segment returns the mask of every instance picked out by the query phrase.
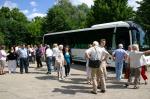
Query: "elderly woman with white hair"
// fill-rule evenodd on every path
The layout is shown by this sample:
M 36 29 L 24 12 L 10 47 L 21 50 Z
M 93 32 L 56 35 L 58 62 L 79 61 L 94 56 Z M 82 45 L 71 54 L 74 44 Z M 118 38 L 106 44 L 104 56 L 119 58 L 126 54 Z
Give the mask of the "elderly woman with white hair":
M 129 64 L 130 70 L 130 75 L 128 81 L 129 82 L 125 85 L 128 86 L 130 84 L 132 79 L 131 78 L 133 75 L 134 79 L 134 88 L 136 89 L 140 87 L 138 86 L 137 86 L 140 80 L 140 72 L 142 64 L 141 62 L 142 56 L 146 54 L 150 54 L 150 50 L 145 51 L 143 52 L 139 51 L 139 46 L 137 44 L 133 44 L 132 47 L 132 52 L 130 52 L 129 57 L 129 61 L 128 59 L 130 66 Z
M 64 60 L 63 49 L 63 45 L 60 45 L 58 46 L 59 50 L 56 55 L 56 58 L 55 65 L 57 69 L 58 77 L 59 80 L 63 80 L 64 78 L 64 71 L 65 73 L 64 68 Z

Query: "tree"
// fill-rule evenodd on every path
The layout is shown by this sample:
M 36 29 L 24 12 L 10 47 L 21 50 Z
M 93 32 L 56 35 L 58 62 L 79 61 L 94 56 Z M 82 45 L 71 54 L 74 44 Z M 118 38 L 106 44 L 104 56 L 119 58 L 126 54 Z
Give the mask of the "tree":
M 0 45 L 3 44 L 4 44 L 4 34 L 0 32 Z
M 132 8 L 128 6 L 128 0 L 95 0 L 94 2 L 94 6 L 92 6 L 88 19 L 88 20 L 91 19 L 91 21 L 86 23 L 90 26 L 94 24 L 97 24 L 111 22 L 125 20 L 129 20 L 133 18 L 134 14 Z
M 26 43 L 29 41 L 27 40 L 26 40 L 28 36 L 26 35 L 28 35 L 26 25 L 28 23 L 27 19 L 25 15 L 18 10 L 20 9 L 15 8 L 11 10 L 10 9 L 6 7 L 2 7 L 0 10 L 0 30 L 5 39 L 4 42 L 7 45 L 13 45 L 21 42 L 22 44 L 22 42 Z
M 53 32 L 66 30 L 71 29 L 69 26 L 68 22 L 67 21 L 67 16 L 63 10 L 63 8 L 62 10 L 59 6 L 55 6 L 51 9 L 50 9 L 47 15 L 46 20 L 46 26 L 45 27 L 47 31 L 45 32 L 49 32 L 49 31 Z
M 32 20 L 27 26 L 27 28 L 30 38 L 29 36 L 30 40 L 29 38 L 30 43 L 34 44 L 37 43 L 41 43 L 41 40 L 44 33 L 43 34 L 42 28 L 43 22 L 46 20 L 44 18 L 40 17 L 36 17 L 33 19 Z
M 136 2 L 140 4 L 140 6 L 137 11 L 136 17 L 136 21 L 143 26 L 144 29 L 147 30 L 147 35 L 146 33 L 147 36 L 145 37 L 147 37 L 149 41 L 148 40 L 147 43 L 149 43 L 150 46 L 150 40 L 149 40 L 150 36 L 150 19 L 149 21 L 150 15 L 150 0 L 144 0 L 140 2 Z
M 88 6 L 85 4 L 84 4 L 77 6 L 73 6 L 70 2 L 69 0 L 59 0 L 57 4 L 51 8 L 49 10 L 46 17 L 46 21 L 44 26 L 46 31 L 44 32 L 51 32 L 62 31 L 75 29 L 84 28 L 86 25 L 86 17 L 89 10 Z

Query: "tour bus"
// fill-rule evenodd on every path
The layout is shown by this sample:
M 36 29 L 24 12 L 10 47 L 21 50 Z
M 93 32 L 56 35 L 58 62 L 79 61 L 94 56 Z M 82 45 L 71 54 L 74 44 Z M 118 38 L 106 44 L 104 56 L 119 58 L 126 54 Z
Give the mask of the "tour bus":
M 88 28 L 74 30 L 51 33 L 48 33 L 43 36 L 43 40 L 44 44 L 48 44 L 51 45 L 54 43 L 61 44 L 65 45 L 63 46 L 69 45 L 71 49 L 72 58 L 74 62 L 75 61 L 85 62 L 85 51 L 88 47 L 88 44 L 92 44 L 93 41 L 100 41 L 100 39 L 106 39 L 106 48 L 110 54 L 112 54 L 112 50 L 113 51 L 117 48 L 119 43 L 121 43 L 124 45 L 124 49 L 126 49 L 127 51 L 128 46 L 135 43 L 139 44 L 140 48 L 144 48 L 149 47 L 146 43 L 146 37 L 147 37 L 145 33 L 140 26 L 132 21 L 120 21 L 116 22 L 113 22 L 101 24 L 93 25 L 92 27 Z M 108 66 L 113 67 L 115 66 L 114 62 L 111 55 L 110 55 L 108 59 L 107 60 Z

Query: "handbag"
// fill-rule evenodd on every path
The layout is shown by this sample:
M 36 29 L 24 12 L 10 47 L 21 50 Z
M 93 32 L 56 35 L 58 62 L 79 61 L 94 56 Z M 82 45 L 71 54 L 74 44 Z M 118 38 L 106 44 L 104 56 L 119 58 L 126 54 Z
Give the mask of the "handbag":
M 101 61 L 99 60 L 90 60 L 89 58 L 89 67 L 94 68 L 99 68 L 101 63 Z
M 99 68 L 101 64 L 101 61 L 99 60 L 93 60 L 89 59 L 89 67 L 94 68 Z M 94 47 L 96 51 L 97 54 L 97 51 L 95 47 Z

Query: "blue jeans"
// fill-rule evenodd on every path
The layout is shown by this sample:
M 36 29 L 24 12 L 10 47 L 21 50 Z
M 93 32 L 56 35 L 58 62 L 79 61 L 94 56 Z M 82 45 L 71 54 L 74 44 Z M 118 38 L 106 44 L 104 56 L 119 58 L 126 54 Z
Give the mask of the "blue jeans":
M 20 58 L 20 73 L 23 73 L 23 68 L 25 68 L 25 73 L 28 73 L 28 62 L 27 58 Z
M 47 62 L 46 60 L 48 72 L 51 72 L 52 58 L 53 57 L 48 57 L 46 58 Z
M 123 69 L 123 61 L 115 61 L 115 63 L 116 69 L 115 67 L 116 71 L 116 78 L 117 80 L 121 80 L 122 73 Z

